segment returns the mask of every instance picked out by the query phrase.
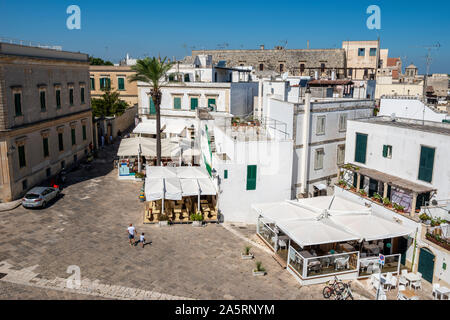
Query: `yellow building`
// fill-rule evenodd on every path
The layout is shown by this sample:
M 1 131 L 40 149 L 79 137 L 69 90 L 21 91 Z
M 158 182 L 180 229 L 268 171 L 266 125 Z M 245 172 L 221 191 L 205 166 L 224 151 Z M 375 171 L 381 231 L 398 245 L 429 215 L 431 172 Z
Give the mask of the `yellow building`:
M 114 90 L 117 90 L 120 94 L 120 98 L 125 101 L 131 106 L 138 104 L 138 97 L 137 82 L 129 82 L 128 77 L 134 73 L 129 66 L 90 66 L 90 80 L 91 98 L 99 98 L 103 93 L 102 88 L 109 86 Z
M 0 43 L 0 202 L 6 202 L 19 198 L 31 188 L 56 175 L 63 169 L 77 162 L 89 153 L 89 145 L 92 141 L 92 114 L 88 87 L 89 83 L 89 60 L 86 54 L 3 43 Z
M 381 68 L 387 65 L 388 53 L 388 49 L 380 49 L 379 40 L 373 41 L 343 41 L 342 47 L 345 51 L 346 57 L 347 78 L 351 79 L 360 80 L 366 80 L 375 79 L 376 73 L 378 68 Z

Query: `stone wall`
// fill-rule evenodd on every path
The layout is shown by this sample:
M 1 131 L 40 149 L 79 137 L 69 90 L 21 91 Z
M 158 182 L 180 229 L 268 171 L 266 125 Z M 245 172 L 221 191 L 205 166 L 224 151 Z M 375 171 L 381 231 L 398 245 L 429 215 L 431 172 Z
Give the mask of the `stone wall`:
M 314 76 L 315 71 L 318 71 L 320 77 L 322 75 L 321 68 L 321 63 L 325 64 L 325 69 L 323 73 L 330 77 L 333 70 L 335 70 L 337 75 L 343 78 L 345 67 L 345 53 L 344 49 L 271 49 L 269 50 L 261 49 L 259 50 L 196 50 L 192 51 L 192 56 L 203 54 L 212 55 L 213 63 L 223 60 L 227 61 L 227 67 L 233 67 L 242 65 L 245 66 L 253 66 L 254 70 L 260 71 L 260 65 L 263 64 L 263 71 L 274 71 L 280 74 L 280 65 L 283 64 L 283 72 L 289 72 L 290 75 L 295 75 Z M 300 67 L 304 63 L 305 70 L 301 72 Z

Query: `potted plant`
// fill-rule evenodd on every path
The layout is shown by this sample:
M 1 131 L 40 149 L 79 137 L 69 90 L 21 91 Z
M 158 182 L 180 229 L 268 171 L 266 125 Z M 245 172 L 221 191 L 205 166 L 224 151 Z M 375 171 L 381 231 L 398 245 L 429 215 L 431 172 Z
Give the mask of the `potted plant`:
M 389 207 L 387 208 L 392 208 L 392 204 L 390 200 L 388 199 L 390 198 L 385 197 L 387 198 L 383 198 L 383 202 L 384 206 Z
M 403 213 L 404 211 L 404 207 L 399 204 L 395 203 L 394 202 L 393 206 L 396 212 Z
M 250 246 L 246 246 L 244 249 L 244 253 L 241 253 L 241 258 L 244 260 L 250 260 L 254 258 L 254 255 L 251 253 L 250 252 L 251 247 Z
M 159 221 L 159 226 L 161 227 L 168 226 L 168 224 L 169 218 L 167 214 L 162 214 L 161 216 L 160 214 Z
M 350 189 L 352 192 L 356 192 L 356 186 L 355 188 L 352 184 L 350 187 Z
M 424 222 L 426 225 L 430 225 L 431 223 L 431 217 L 430 217 L 426 214 L 424 213 L 419 216 L 419 217 L 423 224 Z
M 192 226 L 197 227 L 201 227 L 203 223 L 203 215 L 199 212 L 196 214 L 191 214 L 190 219 L 192 222 Z
M 344 188 L 345 186 L 346 188 L 346 184 L 347 185 L 345 181 L 341 179 L 341 180 L 338 181 L 338 185 Z
M 256 269 L 253 270 L 253 276 L 263 276 L 267 273 L 266 272 L 265 268 L 262 267 L 262 262 L 258 261 L 256 263 Z
M 373 198 L 372 196 L 372 200 L 374 200 L 376 202 L 381 203 L 382 199 L 382 198 L 378 193 L 374 193 Z
M 367 197 L 367 194 L 365 190 L 361 189 L 359 192 L 361 196 L 366 197 Z

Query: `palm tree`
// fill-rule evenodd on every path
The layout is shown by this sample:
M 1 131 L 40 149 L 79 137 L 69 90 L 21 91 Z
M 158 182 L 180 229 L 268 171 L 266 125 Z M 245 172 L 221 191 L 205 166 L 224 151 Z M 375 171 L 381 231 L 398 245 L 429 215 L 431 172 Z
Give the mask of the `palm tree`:
M 166 62 L 166 58 L 162 59 L 153 57 L 153 58 L 146 57 L 137 61 L 136 65 L 132 66 L 131 68 L 136 74 L 129 76 L 128 81 L 133 82 L 140 81 L 150 83 L 151 87 L 150 95 L 151 95 L 156 111 L 156 117 L 157 161 L 157 166 L 161 166 L 161 123 L 160 119 L 161 89 L 162 84 L 166 81 L 166 75 L 173 65 L 173 62 Z

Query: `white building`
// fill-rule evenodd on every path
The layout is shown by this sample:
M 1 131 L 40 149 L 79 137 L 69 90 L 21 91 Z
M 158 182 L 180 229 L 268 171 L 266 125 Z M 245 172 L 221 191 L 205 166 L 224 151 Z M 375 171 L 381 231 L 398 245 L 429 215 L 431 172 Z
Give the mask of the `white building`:
M 299 98 L 299 87 L 291 87 L 287 82 L 277 81 L 263 83 L 264 89 L 262 113 L 262 118 L 269 119 L 275 124 L 285 124 L 285 129 L 280 127 L 276 129 L 287 133 L 288 137 L 294 140 L 292 179 L 292 197 L 308 197 L 332 193 L 333 187 L 332 181 L 337 177 L 337 165 L 344 163 L 346 122 L 350 119 L 372 116 L 374 105 L 374 100 L 343 98 L 319 99 L 312 99 L 308 93 L 304 100 Z
M 422 100 L 416 97 L 404 96 L 389 96 L 381 98 L 380 103 L 380 109 L 377 115 L 384 116 L 390 116 L 394 115 L 396 117 L 413 119 L 417 120 L 434 121 L 441 122 L 444 120 L 449 120 L 450 116 L 447 112 L 441 111 L 437 109 L 432 106 L 424 104 Z
M 440 233 L 442 241 L 449 243 L 448 225 L 442 223 L 440 227 L 431 228 L 420 221 L 419 215 L 424 213 L 436 220 L 438 218 L 450 221 L 448 201 L 450 197 L 450 169 L 448 165 L 450 154 L 450 125 L 445 123 L 386 117 L 350 120 L 347 124 L 347 129 L 345 163 L 342 167 L 341 185 L 335 187 L 335 194 L 344 196 L 371 206 L 374 211 L 384 215 L 388 218 L 401 221 L 406 225 L 416 224 L 417 233 L 414 238 L 405 238 L 394 245 L 405 248 L 403 264 L 423 274 L 423 278 L 430 282 L 441 281 L 448 285 L 450 281 L 450 273 L 446 268 L 450 255 L 444 244 L 440 245 L 433 238 L 435 233 Z M 417 248 L 411 245 L 415 239 L 417 243 Z
M 212 160 L 212 166 L 219 177 L 219 208 L 225 221 L 255 223 L 257 217 L 250 205 L 270 201 L 280 201 L 290 198 L 291 193 L 293 141 L 285 135 L 274 132 L 273 127 L 270 123 L 259 122 L 246 126 L 232 126 L 230 119 L 216 119 L 213 126 L 214 136 L 214 142 Z

